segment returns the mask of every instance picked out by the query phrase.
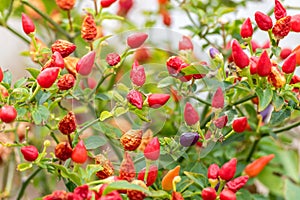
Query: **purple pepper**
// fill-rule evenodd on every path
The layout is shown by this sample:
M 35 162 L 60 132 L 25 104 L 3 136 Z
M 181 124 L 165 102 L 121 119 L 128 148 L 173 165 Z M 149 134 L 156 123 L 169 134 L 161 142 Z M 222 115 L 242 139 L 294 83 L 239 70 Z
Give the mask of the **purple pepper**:
M 180 137 L 180 144 L 185 147 L 188 147 L 193 145 L 196 144 L 196 143 L 199 139 L 199 134 L 195 132 L 186 132 L 188 133 L 183 133 Z

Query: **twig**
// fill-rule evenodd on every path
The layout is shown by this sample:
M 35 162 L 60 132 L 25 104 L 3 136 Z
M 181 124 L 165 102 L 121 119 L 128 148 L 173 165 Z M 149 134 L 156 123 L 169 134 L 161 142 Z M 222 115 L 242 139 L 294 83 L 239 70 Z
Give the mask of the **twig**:
M 296 127 L 300 125 L 300 121 L 298 121 L 296 122 L 291 124 L 285 127 L 279 128 L 280 129 L 276 129 L 272 132 L 276 133 L 280 133 L 291 129 Z

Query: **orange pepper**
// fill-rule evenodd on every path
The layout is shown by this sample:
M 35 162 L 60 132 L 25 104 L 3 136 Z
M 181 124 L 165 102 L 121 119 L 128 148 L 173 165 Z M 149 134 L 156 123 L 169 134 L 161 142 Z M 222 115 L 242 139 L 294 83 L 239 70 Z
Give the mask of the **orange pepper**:
M 163 177 L 162 182 L 162 189 L 165 190 L 172 190 L 173 188 L 172 184 L 174 177 L 178 176 L 179 175 L 180 167 L 179 165 L 177 166 L 173 169 L 172 169 Z
M 244 170 L 245 173 L 250 177 L 254 177 L 258 175 L 264 168 L 275 156 L 274 154 L 269 154 L 271 155 L 263 156 L 253 161 L 252 163 L 248 164 Z

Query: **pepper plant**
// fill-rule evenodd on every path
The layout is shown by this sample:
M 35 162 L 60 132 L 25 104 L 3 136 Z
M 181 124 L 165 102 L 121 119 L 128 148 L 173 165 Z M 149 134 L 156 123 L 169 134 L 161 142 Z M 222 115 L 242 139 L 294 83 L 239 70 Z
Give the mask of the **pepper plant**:
M 138 26 L 130 17 L 138 15 L 132 8 L 139 2 L 131 0 L 112 0 L 90 1 L 91 6 L 82 8 L 84 1 L 66 0 L 45 1 L 39 0 L 5 0 L 0 6 L 0 24 L 28 45 L 28 51 L 19 53 L 32 59 L 26 67 L 27 74 L 18 80 L 12 81 L 13 74 L 3 66 L 0 70 L 1 93 L 0 112 L 1 125 L 0 140 L 1 182 L 0 199 L 89 200 L 128 199 L 132 200 L 153 199 L 201 199 L 205 200 L 266 199 L 296 199 L 300 192 L 299 167 L 299 157 L 295 145 L 300 138 L 294 132 L 300 124 L 299 113 L 299 99 L 300 77 L 295 74 L 300 61 L 300 47 L 293 44 L 289 47 L 281 45 L 281 41 L 299 32 L 300 21 L 299 14 L 289 15 L 290 10 L 297 9 L 277 0 L 272 1 L 273 7 L 268 13 L 257 10 L 254 15 L 246 18 L 225 21 L 223 17 L 247 6 L 247 1 L 231 1 L 163 0 L 153 1 L 157 6 L 157 10 L 142 11 L 143 24 Z M 176 11 L 187 18 L 186 24 L 176 24 L 187 31 L 187 36 L 171 30 L 175 23 L 172 12 Z M 268 39 L 267 44 L 259 45 L 256 31 L 265 34 Z M 22 32 L 9 26 L 11 17 L 17 19 Z M 110 30 L 106 23 L 112 23 L 116 25 Z M 157 28 L 158 23 L 163 24 L 164 28 Z M 36 192 L 32 193 L 32 186 Z

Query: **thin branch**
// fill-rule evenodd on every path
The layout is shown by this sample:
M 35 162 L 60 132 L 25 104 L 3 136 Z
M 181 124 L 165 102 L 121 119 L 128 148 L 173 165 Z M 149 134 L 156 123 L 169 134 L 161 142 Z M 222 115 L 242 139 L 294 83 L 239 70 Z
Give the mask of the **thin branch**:
M 298 121 L 296 122 L 291 124 L 285 127 L 279 128 L 274 130 L 273 132 L 276 133 L 280 133 L 286 131 L 287 131 L 298 126 L 300 126 L 300 121 Z

